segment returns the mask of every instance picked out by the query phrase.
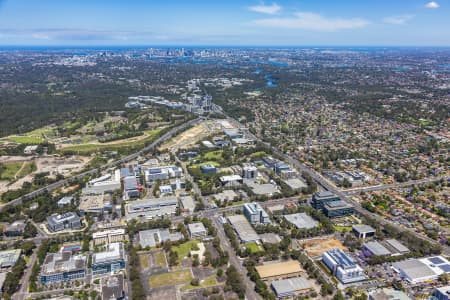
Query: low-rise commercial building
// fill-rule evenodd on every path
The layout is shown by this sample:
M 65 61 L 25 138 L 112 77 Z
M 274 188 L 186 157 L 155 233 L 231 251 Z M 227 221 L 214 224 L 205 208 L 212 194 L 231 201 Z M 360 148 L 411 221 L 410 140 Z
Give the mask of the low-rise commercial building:
M 130 199 L 131 198 L 135 198 L 139 197 L 139 186 L 137 180 L 138 179 L 134 176 L 128 176 L 123 178 L 124 191 L 123 192 L 126 197 Z
M 187 196 L 181 196 L 180 199 L 183 209 L 184 210 L 190 212 L 194 212 L 196 206 L 193 197 L 189 195 L 185 195 Z
M 354 212 L 354 206 L 351 204 L 341 200 L 337 201 L 335 201 L 329 202 L 325 204 L 324 205 L 323 211 L 326 216 L 330 218 L 340 217 L 352 215 Z
M 267 263 L 263 265 L 254 267 L 262 280 L 266 280 L 283 279 L 296 277 L 300 276 L 304 272 L 300 264 L 297 260 L 290 260 L 288 261 L 272 263 Z
M 313 194 L 311 203 L 312 207 L 318 210 L 323 210 L 326 203 L 337 201 L 340 201 L 340 198 L 336 195 L 328 191 L 320 191 L 322 192 L 317 192 Z
M 322 260 L 324 263 L 337 278 L 344 284 L 361 281 L 366 279 L 363 269 L 349 256 L 339 249 L 334 249 L 326 252 L 322 256 Z
M 188 224 L 188 230 L 190 234 L 191 239 L 196 239 L 200 238 L 200 239 L 205 237 L 209 234 L 208 233 L 205 227 L 202 222 L 196 222 L 198 223 L 194 223 Z
M 93 254 L 92 261 L 92 274 L 95 275 L 113 272 L 117 272 L 125 268 L 125 254 L 123 244 L 120 242 L 116 243 L 112 243 L 107 245 L 105 251 L 96 253 Z
M 242 185 L 243 184 L 243 180 L 241 176 L 237 175 L 229 175 L 225 176 L 221 176 L 219 179 L 223 187 L 230 187 Z
M 306 279 L 302 277 L 297 277 L 293 278 L 272 281 L 271 286 L 276 295 L 278 299 L 293 298 L 296 296 L 304 294 L 309 292 L 312 288 L 311 283 Z
M 169 166 L 153 167 L 148 169 L 144 172 L 145 178 L 147 183 L 152 183 L 158 180 L 165 180 L 171 178 L 177 178 L 181 176 L 182 174 L 182 168 L 174 165 Z
M 119 273 L 108 277 L 103 279 L 102 282 L 102 300 L 122 300 L 126 299 L 126 296 L 124 288 L 124 275 Z
M 26 226 L 26 224 L 24 220 L 18 220 L 4 227 L 3 234 L 8 237 L 13 237 L 22 236 L 25 230 Z
M 64 196 L 66 197 L 62 197 L 60 200 L 59 199 L 57 203 L 58 207 L 62 207 L 67 206 L 71 204 L 72 204 L 74 198 L 71 196 Z
M 238 235 L 239 239 L 244 243 L 250 242 L 257 241 L 259 240 L 259 236 L 253 228 L 245 217 L 246 216 L 240 215 L 233 215 L 235 216 L 230 216 L 229 215 L 228 220 Z
M 154 198 L 148 199 L 138 200 L 130 202 L 126 207 L 126 219 L 130 220 L 134 218 L 141 218 L 152 219 L 167 216 L 175 215 L 178 207 L 178 202 L 177 198 L 173 196 L 168 197 Z
M 386 256 L 391 255 L 391 252 L 385 247 L 380 243 L 376 241 L 369 241 L 371 242 L 366 242 L 362 244 L 362 247 L 364 251 L 364 254 L 370 256 L 372 255 L 377 256 Z
M 442 287 L 436 289 L 433 293 L 433 295 L 436 299 L 437 300 L 449 300 L 450 298 L 450 285 Z
M 64 251 L 66 252 L 51 253 L 47 255 L 45 259 L 41 268 L 40 277 L 40 282 L 43 284 L 49 284 L 59 282 L 63 282 L 80 279 L 86 277 L 86 257 L 79 255 L 73 256 L 71 251 Z
M 252 203 L 245 203 L 243 207 L 243 210 L 244 214 L 250 222 L 250 223 L 255 224 L 266 224 L 270 223 L 270 219 L 269 216 L 259 203 L 255 202 L 250 202 Z
M 166 241 L 171 241 L 175 242 L 183 239 L 184 237 L 180 232 L 171 233 L 168 229 L 157 228 L 159 229 L 153 229 L 141 231 L 139 233 L 139 243 L 142 248 L 151 247 L 155 247 Z
M 286 221 L 293 225 L 298 229 L 311 229 L 317 227 L 318 227 L 319 223 L 311 217 L 305 213 L 298 213 L 294 214 L 286 215 L 284 217 Z
M 81 193 L 86 194 L 101 194 L 115 191 L 121 189 L 121 171 L 118 169 L 111 174 L 107 174 L 98 178 L 92 180 L 88 182 L 86 186 Z
M 445 273 L 450 274 L 450 262 L 442 256 L 436 256 L 432 257 L 418 259 L 410 259 L 395 263 L 393 265 L 394 270 L 398 272 L 403 279 L 408 281 L 414 284 L 429 281 L 436 280 L 440 275 Z
M 0 268 L 9 268 L 14 266 L 19 258 L 21 253 L 21 251 L 20 249 L 16 249 L 14 250 L 9 250 L 1 251 L 0 254 Z
M 354 225 L 352 226 L 352 230 L 357 237 L 363 239 L 375 236 L 376 232 L 376 230 L 372 227 L 368 225 L 362 224 L 357 224 L 359 225 Z
M 110 244 L 111 243 L 124 241 L 126 237 L 125 233 L 125 229 L 121 228 L 117 229 L 111 229 L 93 233 L 93 237 L 94 245 Z
M 72 212 L 66 212 L 68 213 L 58 214 L 54 214 L 46 218 L 47 222 L 47 226 L 48 230 L 52 232 L 56 232 L 68 229 L 72 230 L 76 230 L 81 228 L 82 227 L 82 223 L 81 219 L 76 213 Z
M 372 300 L 412 300 L 411 298 L 407 296 L 404 292 L 401 291 L 388 288 L 384 288 L 379 290 L 373 291 L 369 293 L 369 299 Z
M 246 179 L 254 179 L 257 177 L 258 173 L 256 166 L 251 165 L 247 164 L 243 166 L 242 173 L 242 177 Z

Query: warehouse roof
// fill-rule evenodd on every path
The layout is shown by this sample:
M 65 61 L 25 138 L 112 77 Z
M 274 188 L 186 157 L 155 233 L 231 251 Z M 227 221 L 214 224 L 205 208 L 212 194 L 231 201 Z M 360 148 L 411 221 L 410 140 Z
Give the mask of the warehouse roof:
M 281 280 L 273 281 L 271 285 L 278 297 L 285 296 L 295 294 L 296 291 L 308 289 L 312 288 L 312 286 L 309 281 L 302 277 L 298 277 L 294 278 L 286 279 Z
M 319 223 L 308 215 L 304 213 L 298 213 L 294 214 L 286 215 L 284 217 L 289 223 L 293 224 L 296 228 L 301 229 L 310 229 L 318 226 Z
M 256 266 L 256 269 L 258 273 L 262 279 L 277 276 L 281 276 L 300 272 L 303 270 L 302 269 L 299 262 L 295 260 L 291 260 L 287 261 L 278 263 L 272 263 L 260 266 Z
M 388 249 L 383 246 L 383 245 L 376 241 L 371 241 L 363 244 L 363 248 L 364 247 L 368 250 L 374 255 L 377 256 L 390 255 L 391 253 Z

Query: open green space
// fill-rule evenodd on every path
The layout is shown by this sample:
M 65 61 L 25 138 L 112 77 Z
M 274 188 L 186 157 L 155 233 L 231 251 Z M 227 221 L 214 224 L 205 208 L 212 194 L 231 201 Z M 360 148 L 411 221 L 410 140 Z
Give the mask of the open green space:
M 163 251 L 158 251 L 153 254 L 156 265 L 160 267 L 167 267 L 167 264 L 165 256 Z
M 140 266 L 142 269 L 146 269 L 149 268 L 149 254 L 147 253 L 142 253 L 144 254 L 139 254 L 139 260 Z
M 173 246 L 172 249 L 174 251 L 178 253 L 178 257 L 182 259 L 187 256 L 192 249 L 195 248 L 199 241 L 195 240 L 193 241 L 188 241 L 177 246 Z
M 205 153 L 202 157 L 206 160 L 210 160 L 217 161 L 222 159 L 222 150 L 215 150 L 217 151 L 213 151 Z
M 349 226 L 333 225 L 334 229 L 338 232 L 349 232 L 353 229 L 351 228 L 353 227 Z
M 248 249 L 252 254 L 257 253 L 263 251 L 263 250 L 259 245 L 254 242 L 250 242 L 250 243 L 245 244 L 246 249 Z
M 185 291 L 201 288 L 205 288 L 214 286 L 218 285 L 218 282 L 216 278 L 216 275 L 212 275 L 208 277 L 207 277 L 202 281 L 200 282 L 199 286 L 194 286 L 190 284 L 190 283 L 183 287 L 182 290 Z
M 190 270 L 182 270 L 178 271 L 166 273 L 155 275 L 150 276 L 149 280 L 149 284 L 151 288 L 155 288 L 169 285 L 188 284 L 192 279 L 192 274 Z
M 8 162 L 4 163 L 0 163 L 0 180 L 13 180 L 17 178 L 21 178 L 32 172 L 36 169 L 36 165 L 32 162 Z
M 61 151 L 64 153 L 71 152 L 75 152 L 79 154 L 90 154 L 95 152 L 106 151 L 116 151 L 127 148 L 141 148 L 145 146 L 145 144 L 151 142 L 157 138 L 159 133 L 163 129 L 161 128 L 152 130 L 148 130 L 144 132 L 145 136 L 143 139 L 142 136 L 138 137 L 129 138 L 112 142 L 97 144 L 88 143 L 86 144 L 80 144 L 66 147 Z

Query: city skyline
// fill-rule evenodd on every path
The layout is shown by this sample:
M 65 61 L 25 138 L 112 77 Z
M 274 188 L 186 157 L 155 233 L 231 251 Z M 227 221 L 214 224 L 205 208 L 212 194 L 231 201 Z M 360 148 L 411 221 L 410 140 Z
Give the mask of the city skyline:
M 309 1 L 229 1 L 225 2 L 191 1 L 187 2 L 172 0 L 161 3 L 150 3 L 146 1 L 78 1 L 74 3 L 50 0 L 36 2 L 28 0 L 1 0 L 0 5 L 0 46 L 68 46 L 72 45 L 87 46 L 104 46 L 108 45 L 127 46 L 204 46 L 370 46 L 450 46 L 450 37 L 445 30 L 449 25 L 446 16 L 449 12 L 448 1 L 425 1 L 421 0 L 392 2 L 387 1 L 365 2 L 350 0 L 338 2 L 324 1 L 317 2 Z

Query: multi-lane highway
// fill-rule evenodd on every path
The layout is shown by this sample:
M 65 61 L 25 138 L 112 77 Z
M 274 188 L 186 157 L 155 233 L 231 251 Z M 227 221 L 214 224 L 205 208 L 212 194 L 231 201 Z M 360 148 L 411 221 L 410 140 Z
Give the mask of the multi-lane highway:
M 15 199 L 0 207 L 0 212 L 6 207 L 12 205 L 17 205 L 21 204 L 23 200 L 30 199 L 38 196 L 48 191 L 50 192 L 66 185 L 75 180 L 81 179 L 87 175 L 95 174 L 103 170 L 123 164 L 133 160 L 146 153 L 147 153 L 163 142 L 171 138 L 181 131 L 188 127 L 204 119 L 201 117 L 189 121 L 173 128 L 161 136 L 153 142 L 139 151 L 135 153 L 131 154 L 120 159 L 106 164 L 99 168 L 95 168 L 73 176 L 48 185 Z

